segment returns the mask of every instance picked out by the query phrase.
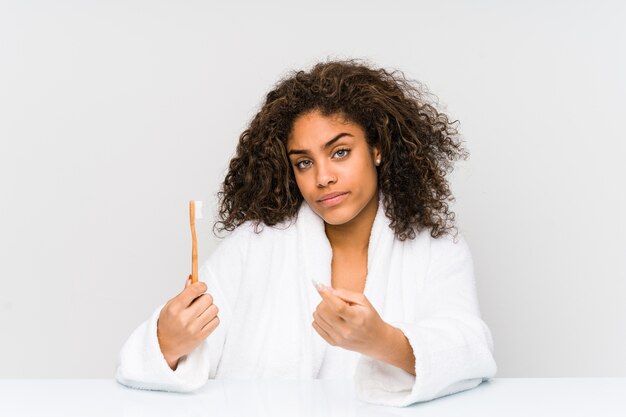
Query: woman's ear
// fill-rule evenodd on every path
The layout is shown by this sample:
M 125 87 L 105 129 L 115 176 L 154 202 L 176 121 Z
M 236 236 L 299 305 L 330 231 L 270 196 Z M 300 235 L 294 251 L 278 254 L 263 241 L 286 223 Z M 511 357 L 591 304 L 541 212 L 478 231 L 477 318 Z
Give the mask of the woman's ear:
M 382 163 L 381 154 L 378 148 L 377 147 L 373 147 L 373 152 L 374 162 L 376 166 L 378 166 Z

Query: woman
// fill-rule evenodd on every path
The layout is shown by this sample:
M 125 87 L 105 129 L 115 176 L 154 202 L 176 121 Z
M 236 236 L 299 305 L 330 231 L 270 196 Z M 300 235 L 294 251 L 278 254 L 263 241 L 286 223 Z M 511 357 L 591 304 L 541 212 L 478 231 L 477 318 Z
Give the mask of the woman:
M 261 109 L 241 136 L 220 193 L 220 218 L 216 229 L 231 232 L 202 266 L 198 283 L 187 282 L 184 291 L 160 307 L 129 337 L 120 354 L 117 381 L 138 388 L 184 391 L 194 390 L 212 378 L 354 378 L 358 398 L 372 403 L 403 406 L 475 387 L 496 372 L 490 331 L 480 317 L 470 252 L 463 238 L 455 230 L 447 202 L 453 199 L 446 178 L 457 159 L 468 156 L 457 139 L 454 123 L 429 103 L 423 89 L 396 73 L 353 60 L 319 63 L 310 70 L 289 74 L 270 91 Z M 314 289 L 311 280 L 321 281 L 323 288 Z

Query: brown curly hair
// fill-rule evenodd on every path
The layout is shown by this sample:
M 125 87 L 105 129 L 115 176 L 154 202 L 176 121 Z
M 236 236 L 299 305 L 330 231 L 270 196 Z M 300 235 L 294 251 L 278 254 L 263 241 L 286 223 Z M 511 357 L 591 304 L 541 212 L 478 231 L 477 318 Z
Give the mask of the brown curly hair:
M 231 231 L 246 221 L 253 221 L 257 228 L 261 223 L 270 226 L 295 218 L 303 201 L 287 153 L 287 139 L 297 116 L 316 110 L 325 116 L 340 114 L 345 120 L 358 124 L 364 129 L 370 150 L 374 145 L 380 150 L 383 162 L 378 168 L 378 186 L 384 196 L 384 212 L 391 221 L 390 226 L 399 240 L 414 239 L 415 233 L 425 228 L 430 229 L 431 236 L 436 238 L 454 229 L 454 212 L 450 211 L 448 202 L 454 200 L 445 177 L 453 168 L 453 163 L 460 158 L 467 159 L 468 154 L 458 139 L 457 120 L 450 121 L 448 116 L 435 108 L 433 97 L 421 83 L 407 79 L 403 73 L 397 70 L 376 69 L 359 59 L 319 62 L 309 71 L 293 71 L 279 81 L 267 95 L 262 107 L 239 137 L 239 142 L 218 196 L 220 220 L 215 223 L 214 229 Z

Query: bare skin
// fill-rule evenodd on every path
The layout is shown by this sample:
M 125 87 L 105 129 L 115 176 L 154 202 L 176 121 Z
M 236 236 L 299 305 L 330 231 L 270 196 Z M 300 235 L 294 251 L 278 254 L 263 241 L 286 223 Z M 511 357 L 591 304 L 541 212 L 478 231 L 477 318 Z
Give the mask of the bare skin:
M 363 293 L 365 285 L 365 280 L 367 272 L 367 254 L 355 252 L 355 253 L 342 252 L 333 248 L 333 257 L 331 269 L 332 278 L 331 285 L 334 288 L 343 288 L 351 291 Z

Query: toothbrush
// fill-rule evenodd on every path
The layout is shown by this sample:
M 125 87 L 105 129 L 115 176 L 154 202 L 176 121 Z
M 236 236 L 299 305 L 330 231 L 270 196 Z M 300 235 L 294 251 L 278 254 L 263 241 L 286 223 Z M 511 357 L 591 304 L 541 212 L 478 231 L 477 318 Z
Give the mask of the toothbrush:
M 190 214 L 190 223 L 192 238 L 192 283 L 196 283 L 198 280 L 198 273 L 197 250 L 197 243 L 195 225 L 195 219 L 202 219 L 202 201 L 198 201 L 190 200 L 189 206 Z

